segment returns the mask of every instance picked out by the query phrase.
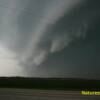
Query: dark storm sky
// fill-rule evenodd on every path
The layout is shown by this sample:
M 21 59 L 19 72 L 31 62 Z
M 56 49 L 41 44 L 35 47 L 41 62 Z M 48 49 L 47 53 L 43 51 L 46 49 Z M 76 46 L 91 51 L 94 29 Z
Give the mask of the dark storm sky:
M 0 76 L 11 76 L 46 77 L 74 77 L 91 78 L 100 79 L 100 61 L 99 63 L 100 55 L 100 6 L 99 8 L 100 1 L 98 0 L 0 0 L 0 67 L 1 71 L 0 72 Z

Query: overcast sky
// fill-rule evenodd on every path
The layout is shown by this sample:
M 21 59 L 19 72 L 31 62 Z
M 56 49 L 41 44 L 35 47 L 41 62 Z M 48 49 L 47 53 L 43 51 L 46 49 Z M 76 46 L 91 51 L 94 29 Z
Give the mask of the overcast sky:
M 98 0 L 0 0 L 0 76 L 14 76 L 37 77 L 63 77 L 70 78 L 68 77 L 75 78 L 73 77 L 89 78 L 100 79 L 100 6 L 99 8 L 100 1 Z

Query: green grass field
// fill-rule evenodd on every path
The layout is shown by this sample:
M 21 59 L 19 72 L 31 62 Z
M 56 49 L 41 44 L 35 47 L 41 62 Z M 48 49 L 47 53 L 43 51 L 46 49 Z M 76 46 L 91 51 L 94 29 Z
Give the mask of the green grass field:
M 69 78 L 32 78 L 16 77 L 0 77 L 0 87 L 3 88 L 21 88 L 36 89 L 44 89 L 59 90 L 100 90 L 100 80 L 91 80 L 85 79 Z

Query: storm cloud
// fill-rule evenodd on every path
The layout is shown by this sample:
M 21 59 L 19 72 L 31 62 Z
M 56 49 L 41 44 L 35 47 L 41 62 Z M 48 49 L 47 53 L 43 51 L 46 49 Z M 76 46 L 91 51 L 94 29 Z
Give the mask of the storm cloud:
M 98 1 L 92 0 L 90 3 L 90 0 L 0 0 L 0 40 L 2 44 L 3 45 L 11 51 L 14 56 L 14 58 L 13 58 L 15 62 L 17 61 L 16 67 L 21 68 L 22 71 L 19 73 L 14 75 L 20 75 L 31 76 L 31 75 L 35 76 L 34 73 L 38 72 L 37 70 L 40 65 L 45 62 L 49 55 L 54 53 L 56 52 L 60 52 L 70 45 L 73 42 L 79 39 L 83 40 L 87 37 L 88 32 L 87 32 L 90 27 L 90 25 L 92 25 L 98 20 L 100 16 L 100 12 L 99 1 L 97 0 Z M 21 71 L 20 70 L 19 68 L 17 72 Z M 16 73 L 16 68 L 15 71 Z

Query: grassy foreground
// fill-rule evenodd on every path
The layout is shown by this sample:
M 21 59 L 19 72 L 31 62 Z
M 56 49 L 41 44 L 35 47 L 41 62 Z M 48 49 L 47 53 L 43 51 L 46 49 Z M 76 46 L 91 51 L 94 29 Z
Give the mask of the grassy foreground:
M 54 90 L 100 90 L 100 80 L 91 80 L 85 79 L 69 78 L 32 78 L 16 77 L 0 77 L 0 88 L 23 88 L 27 89 L 25 88 L 32 89 L 47 89 L 51 90 L 49 89 Z

